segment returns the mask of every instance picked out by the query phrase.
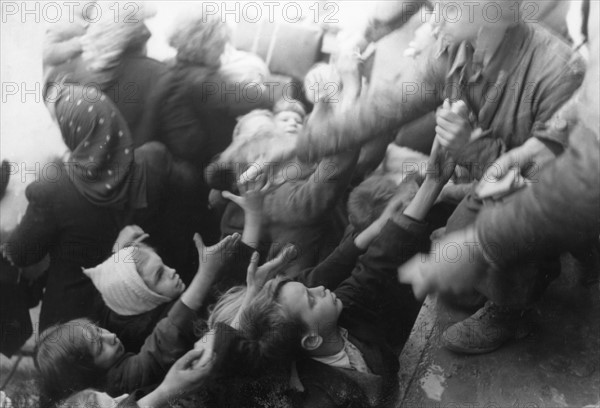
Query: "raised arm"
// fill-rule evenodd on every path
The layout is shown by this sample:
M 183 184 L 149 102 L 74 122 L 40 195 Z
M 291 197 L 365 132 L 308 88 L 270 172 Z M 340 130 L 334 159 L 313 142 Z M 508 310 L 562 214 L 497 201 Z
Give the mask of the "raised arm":
M 347 279 L 336 289 L 336 293 L 344 303 L 349 305 L 348 315 L 359 315 L 363 318 L 376 318 L 380 312 L 383 298 L 382 294 L 386 293 L 390 285 L 394 284 L 397 268 L 419 252 L 427 250 L 429 241 L 427 226 L 424 219 L 435 202 L 439 193 L 445 183 L 444 179 L 430 174 L 425 180 L 410 203 L 403 210 L 398 208 L 381 229 L 381 233 L 371 244 L 365 254 L 361 256 L 351 276 Z M 443 155 L 441 165 L 446 160 L 451 161 L 450 157 Z
M 133 390 L 160 382 L 167 371 L 175 361 L 191 348 L 195 340 L 194 325 L 197 318 L 196 312 L 201 308 L 228 255 L 239 240 L 239 236 L 229 236 L 213 247 L 205 248 L 197 233 L 195 239 L 199 255 L 199 270 L 187 289 L 173 306 L 166 317 L 161 320 L 147 339 L 138 354 L 124 358 L 109 370 L 107 378 L 107 392 L 111 395 L 119 395 Z
M 338 154 L 337 156 L 325 158 L 320 161 L 315 171 L 308 178 L 298 181 L 289 180 L 272 194 L 267 197 L 265 201 L 266 209 L 265 214 L 271 223 L 282 223 L 288 225 L 305 225 L 320 221 L 334 205 L 349 184 L 359 155 L 358 149 Z M 295 168 L 287 166 L 291 169 Z
M 441 43 L 435 42 L 415 58 L 398 57 L 403 65 L 402 73 L 393 79 L 384 79 L 374 82 L 359 95 L 352 103 L 336 104 L 332 107 L 331 114 L 322 120 L 309 120 L 297 142 L 297 153 L 300 158 L 314 161 L 319 158 L 361 145 L 376 137 L 392 138 L 399 127 L 434 110 L 443 102 L 442 92 L 447 68 L 448 54 L 440 51 Z
M 118 405 L 119 408 L 125 408 L 126 406 L 139 407 L 148 407 L 157 408 L 169 406 L 170 401 L 190 393 L 199 388 L 209 376 L 215 362 L 215 355 L 212 351 L 202 350 L 190 350 L 173 365 L 159 386 L 153 391 L 138 400 L 136 405 L 130 400 L 130 405 L 124 404 Z
M 242 237 L 242 243 L 254 249 L 258 249 L 260 239 L 262 222 L 263 222 L 264 202 L 266 196 L 278 188 L 279 186 L 275 184 L 268 174 L 262 173 L 251 180 L 246 180 L 244 175 L 242 175 L 243 180 L 238 183 L 238 189 L 240 192 L 240 197 L 228 191 L 223 191 L 222 196 L 227 199 L 232 201 L 244 210 L 244 227 Z
M 359 256 L 366 252 L 370 245 L 379 235 L 388 221 L 397 211 L 401 211 L 413 197 L 415 190 L 411 188 L 407 185 L 403 185 L 396 194 L 389 202 L 381 215 L 366 228 L 362 231 L 358 233 L 350 226 L 339 245 L 336 248 L 327 258 L 314 268 L 310 268 L 302 272 L 297 279 L 303 283 L 308 287 L 318 286 L 322 285 L 331 289 L 337 288 L 339 284 L 350 276 L 355 267 L 358 260 Z
M 344 54 L 354 53 L 357 50 L 363 52 L 369 43 L 378 41 L 403 25 L 428 1 L 425 0 L 398 0 L 394 1 L 381 1 L 371 2 L 371 8 L 367 14 L 356 26 L 353 26 L 351 31 L 341 33 L 341 46 L 335 56 L 337 58 L 344 58 Z

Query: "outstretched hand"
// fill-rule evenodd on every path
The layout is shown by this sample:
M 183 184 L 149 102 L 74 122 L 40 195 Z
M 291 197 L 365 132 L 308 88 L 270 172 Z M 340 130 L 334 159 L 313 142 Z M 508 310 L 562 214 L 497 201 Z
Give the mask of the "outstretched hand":
M 282 182 L 273 180 L 273 176 L 262 173 L 256 174 L 244 173 L 240 179 L 238 187 L 241 194 L 238 196 L 228 191 L 221 192 L 223 197 L 232 201 L 241 207 L 245 213 L 257 214 L 262 212 L 263 204 L 265 197 L 283 184 Z
M 496 160 L 486 171 L 476 189 L 477 195 L 481 198 L 500 198 L 526 186 L 540 168 L 556 157 L 555 153 L 543 142 L 536 138 L 531 138 L 522 145 L 509 151 Z
M 193 349 L 177 360 L 165 376 L 165 378 L 157 390 L 167 395 L 171 398 L 189 393 L 197 389 L 208 376 L 215 362 L 215 356 L 212 350 L 207 350 L 203 349 L 199 350 Z
M 143 241 L 149 237 L 149 234 L 145 233 L 142 228 L 136 225 L 128 225 L 121 230 L 113 247 L 113 253 L 118 251 L 128 246 L 132 246 L 137 244 Z
M 259 256 L 258 252 L 254 252 L 247 270 L 247 275 L 246 279 L 247 285 L 247 289 L 242 303 L 231 325 L 233 328 L 238 328 L 241 316 L 243 312 L 248 306 L 252 300 L 260 291 L 276 270 L 287 263 L 296 256 L 296 248 L 292 245 L 290 245 L 279 253 L 277 257 L 271 260 L 258 268 Z
M 235 233 L 224 238 L 216 244 L 210 247 L 206 247 L 200 235 L 196 233 L 193 238 L 198 252 L 200 271 L 205 274 L 212 274 L 216 275 L 220 271 L 227 260 L 233 256 L 234 251 L 240 240 L 240 233 Z
M 487 269 L 488 264 L 483 254 L 482 248 L 476 237 L 473 227 L 468 229 L 456 232 L 445 236 L 434 244 L 436 250 L 429 254 L 417 254 L 398 269 L 399 282 L 412 285 L 414 296 L 421 301 L 427 294 L 436 293 L 448 293 L 457 294 L 471 291 L 480 280 Z M 448 248 L 456 248 L 456 256 L 452 255 L 451 260 L 444 250 Z
M 241 238 L 238 233 L 226 237 L 218 243 L 212 246 L 207 248 L 203 242 L 199 234 L 194 234 L 194 240 L 198 252 L 199 260 L 199 267 L 197 272 L 189 286 L 181 296 L 180 300 L 192 310 L 198 311 L 206 299 L 206 297 L 220 272 L 221 272 L 226 261 L 233 256 L 235 247 Z
M 249 294 L 256 295 L 262 288 L 267 280 L 271 278 L 275 271 L 289 262 L 295 257 L 296 249 L 293 245 L 290 245 L 283 250 L 273 259 L 258 267 L 259 257 L 258 253 L 254 252 L 247 271 L 247 276 L 246 280 Z

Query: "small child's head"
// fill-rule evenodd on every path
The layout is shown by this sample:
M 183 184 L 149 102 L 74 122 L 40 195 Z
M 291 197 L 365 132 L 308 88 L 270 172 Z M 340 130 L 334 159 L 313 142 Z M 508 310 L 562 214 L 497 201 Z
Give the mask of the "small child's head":
M 306 117 L 306 110 L 301 102 L 294 100 L 280 99 L 275 105 L 273 109 L 277 129 L 284 134 L 289 135 L 297 135 L 303 127 L 304 118 Z
M 115 312 L 120 315 L 128 316 L 140 314 L 151 310 L 176 298 L 185 290 L 185 286 L 175 270 L 165 265 L 160 257 L 151 247 L 143 244 L 138 244 L 135 246 L 127 247 L 114 254 L 100 265 L 94 268 L 84 269 L 84 273 L 91 279 L 101 295 L 106 305 Z
M 52 402 L 60 401 L 70 394 L 89 388 L 95 388 L 102 387 L 107 370 L 115 364 L 125 353 L 124 347 L 115 334 L 99 327 L 87 319 L 78 319 L 50 327 L 41 334 L 35 349 L 35 365 L 39 372 L 44 396 Z
M 284 365 L 297 358 L 304 353 L 313 351 L 319 348 L 333 332 L 338 330 L 338 319 L 343 308 L 342 302 L 337 298 L 335 294 L 322 286 L 312 288 L 308 288 L 302 283 L 280 277 L 276 277 L 268 281 L 243 312 L 240 319 L 240 331 L 254 344 L 260 357 L 270 363 Z M 214 309 L 223 311 L 219 303 L 224 302 L 229 305 L 239 303 L 228 299 L 222 298 Z M 243 297 L 243 290 L 235 295 Z M 229 316 L 234 315 L 231 310 Z
M 408 205 L 418 190 L 418 185 L 413 179 L 407 179 L 403 181 L 398 185 L 393 177 L 385 175 L 373 175 L 366 179 L 350 193 L 347 205 L 349 221 L 356 231 L 362 231 L 374 222 L 382 213 L 392 198 L 397 194 L 403 194 L 404 208 Z

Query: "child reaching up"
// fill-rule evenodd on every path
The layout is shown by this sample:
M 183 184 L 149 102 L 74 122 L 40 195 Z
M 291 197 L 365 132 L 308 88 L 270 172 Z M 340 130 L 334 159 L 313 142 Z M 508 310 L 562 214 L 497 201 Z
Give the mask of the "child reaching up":
M 121 341 L 126 351 L 137 353 L 158 322 L 165 317 L 180 295 L 185 290 L 185 286 L 174 269 L 166 265 L 154 249 L 142 243 L 148 236 L 139 226 L 131 225 L 124 228 L 119 235 L 113 247 L 113 255 L 95 268 L 84 269 L 84 273 L 90 278 L 101 295 L 105 305 L 99 325 L 116 334 Z M 265 183 L 266 176 L 262 176 L 257 180 L 240 186 L 240 205 L 245 215 L 244 233 L 239 241 L 247 245 L 234 245 L 235 257 L 223 252 L 223 271 L 213 283 L 200 314 L 204 319 L 207 306 L 216 301 L 218 296 L 233 286 L 243 283 L 245 279 L 247 262 L 238 267 L 240 258 L 249 260 L 253 250 L 257 248 L 262 220 L 262 208 L 264 196 L 273 189 L 273 183 Z M 201 245 L 200 262 L 206 262 L 205 256 L 211 256 L 216 247 L 205 248 L 201 241 L 197 243 Z
M 174 269 L 166 265 L 154 249 L 143 242 L 149 235 L 136 225 L 129 225 L 122 229 L 113 247 L 113 255 L 96 267 L 83 270 L 84 274 L 89 277 L 100 294 L 105 305 L 100 316 L 99 325 L 116 334 L 121 341 L 126 351 L 137 353 L 158 322 L 167 315 L 170 309 L 185 290 L 185 286 Z
M 336 206 L 348 188 L 359 154 L 358 149 L 344 152 L 312 164 L 299 161 L 293 155 L 297 136 L 303 132 L 301 105 L 296 102 L 284 101 L 276 106 L 275 115 L 267 111 L 255 111 L 239 119 L 232 143 L 206 171 L 205 176 L 212 187 L 219 190 L 235 190 L 235 182 L 248 177 L 253 168 L 266 171 L 276 184 L 281 184 L 279 189 L 266 197 L 264 203 L 264 217 L 261 241 L 267 248 L 267 259 L 273 259 L 281 250 L 284 243 L 292 242 L 298 247 L 298 256 L 288 270 L 291 276 L 306 267 L 315 265 L 329 254 L 342 235 L 340 226 L 335 217 Z M 221 222 L 221 230 L 224 235 L 241 229 L 243 218 L 237 205 L 229 203 L 225 209 Z
M 382 406 L 393 391 L 398 368 L 397 359 L 385 338 L 379 317 L 389 303 L 381 301 L 389 287 L 395 280 L 396 268 L 419 250 L 427 248 L 428 236 L 424 218 L 436 199 L 443 185 L 435 177 L 429 176 L 412 200 L 415 190 L 402 185 L 398 194 L 390 202 L 382 214 L 357 235 L 350 235 L 325 261 L 315 268 L 304 271 L 296 281 L 280 276 L 271 279 L 256 266 L 258 259 L 255 255 L 248 271 L 248 285 L 246 289 L 231 292 L 218 303 L 209 322 L 214 328 L 217 322 L 226 322 L 243 333 L 245 345 L 239 348 L 246 350 L 258 361 L 250 364 L 258 369 L 257 375 L 273 374 L 269 367 L 284 368 L 282 375 L 285 382 L 298 392 L 294 393 L 299 406 L 315 407 L 346 406 Z M 253 388 L 233 387 L 226 397 L 242 403 L 249 395 L 236 395 L 233 390 Z M 234 296 L 243 298 L 236 317 L 230 318 Z M 236 372 L 229 373 L 229 381 L 235 384 Z M 406 286 L 406 299 L 414 296 Z
M 43 395 L 51 402 L 57 402 L 75 392 L 90 388 L 105 391 L 113 397 L 144 387 L 159 383 L 173 363 L 192 347 L 195 340 L 194 325 L 198 312 L 205 302 L 211 287 L 221 272 L 225 257 L 235 246 L 240 238 L 238 234 L 227 237 L 211 248 L 205 248 L 200 237 L 197 233 L 194 238 L 200 258 L 199 269 L 188 287 L 170 309 L 167 316 L 158 323 L 137 354 L 127 353 L 116 335 L 84 318 L 53 326 L 42 333 L 36 347 L 35 362 L 40 374 Z M 166 269 L 160 265 L 153 275 L 155 284 L 145 287 L 145 295 L 152 292 L 165 298 L 178 296 L 182 286 L 173 277 L 161 278 Z M 146 264 L 155 266 L 159 259 L 150 257 Z M 118 296 L 113 296 L 111 302 L 120 300 Z M 135 268 L 135 262 L 130 259 L 131 268 Z M 130 282 L 134 282 L 136 278 L 129 276 Z M 138 280 L 138 288 L 143 284 Z M 146 302 L 147 307 L 154 303 Z

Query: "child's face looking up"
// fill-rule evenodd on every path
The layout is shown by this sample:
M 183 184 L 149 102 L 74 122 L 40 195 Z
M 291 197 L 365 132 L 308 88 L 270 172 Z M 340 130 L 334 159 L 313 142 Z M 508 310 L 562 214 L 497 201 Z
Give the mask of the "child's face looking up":
M 98 327 L 98 334 L 92 343 L 92 350 L 94 357 L 94 363 L 99 367 L 107 369 L 111 367 L 124 353 L 124 347 L 116 335 L 105 329 Z
M 139 251 L 138 257 L 142 260 L 138 269 L 140 275 L 149 289 L 158 294 L 173 299 L 179 296 L 185 289 L 185 285 L 181 280 L 175 269 L 166 266 L 158 254 L 149 248 L 139 247 L 138 250 Z
M 278 130 L 286 134 L 293 135 L 297 135 L 303 127 L 303 119 L 300 114 L 292 111 L 282 111 L 275 116 L 275 122 Z
M 94 364 L 98 367 L 104 369 L 108 369 L 117 362 L 117 361 L 125 352 L 124 347 L 116 335 L 108 331 L 93 324 L 83 325 L 74 323 L 70 329 L 73 336 L 81 336 L 89 351 L 93 358 Z
M 282 286 L 279 292 L 278 301 L 290 315 L 299 317 L 308 327 L 320 331 L 331 329 L 337 329 L 337 322 L 340 314 L 343 308 L 343 304 L 334 293 L 322 286 L 312 288 L 308 288 L 300 282 L 296 282 L 290 281 Z

